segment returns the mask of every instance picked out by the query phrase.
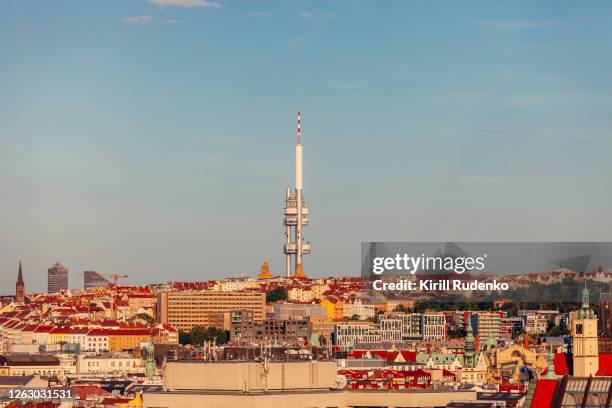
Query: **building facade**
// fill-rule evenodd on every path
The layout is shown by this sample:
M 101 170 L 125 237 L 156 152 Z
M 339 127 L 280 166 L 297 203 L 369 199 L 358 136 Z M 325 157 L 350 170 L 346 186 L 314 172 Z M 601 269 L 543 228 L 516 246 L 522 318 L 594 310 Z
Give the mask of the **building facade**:
M 501 317 L 499 313 L 495 312 L 488 312 L 481 311 L 477 312 L 471 313 L 470 318 L 470 322 L 474 329 L 476 336 L 481 344 L 484 344 L 489 339 L 496 341 L 500 339 L 501 335 Z
M 445 340 L 447 335 L 446 328 L 446 319 L 443 313 L 424 313 L 422 319 L 423 317 L 423 340 Z
M 303 344 L 309 340 L 311 331 L 309 321 L 305 319 L 268 320 L 261 322 L 256 322 L 252 311 L 248 310 L 230 311 L 229 318 L 231 323 L 230 332 L 230 341 L 235 342 L 245 341 L 249 343 L 272 344 L 295 343 Z
M 112 283 L 104 277 L 98 273 L 94 271 L 83 271 L 84 281 L 84 289 L 93 289 L 97 288 L 104 287 Z
M 68 290 L 68 269 L 62 265 L 58 262 L 48 269 L 48 293 L 56 293 L 62 290 Z
M 210 327 L 223 327 L 224 321 L 224 314 L 236 310 L 249 310 L 253 312 L 253 319 L 257 322 L 262 322 L 265 317 L 266 308 L 265 299 L 265 293 L 251 291 L 235 292 L 208 291 L 178 291 L 162 292 L 158 294 L 157 305 L 157 318 L 159 323 L 166 324 L 181 330 L 189 330 L 195 326 Z

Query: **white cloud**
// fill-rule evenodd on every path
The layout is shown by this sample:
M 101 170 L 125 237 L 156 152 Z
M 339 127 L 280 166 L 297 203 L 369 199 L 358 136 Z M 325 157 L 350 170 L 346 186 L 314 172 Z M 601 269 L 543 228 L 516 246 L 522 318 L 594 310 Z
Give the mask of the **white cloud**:
M 184 20 L 172 19 L 166 19 L 161 21 L 161 24 L 166 25 L 171 25 L 178 24 L 184 22 Z
M 208 1 L 209 0 L 148 0 L 150 3 L 158 5 L 161 7 L 171 6 L 189 8 L 221 8 L 222 6 L 220 3 Z
M 298 10 L 297 15 L 303 18 L 310 19 L 330 19 L 335 17 L 335 14 L 331 13 L 321 14 L 314 14 L 308 11 L 304 10 Z
M 269 17 L 271 14 L 270 12 L 264 11 L 247 11 L 242 13 L 243 15 L 248 17 L 255 18 Z
M 152 17 L 147 15 L 142 15 L 144 16 L 134 16 L 124 17 L 123 20 L 124 23 L 137 24 L 149 23 L 152 21 Z
M 300 10 L 297 14 L 302 17 L 305 18 L 311 18 L 313 17 L 312 13 L 308 12 L 309 11 Z

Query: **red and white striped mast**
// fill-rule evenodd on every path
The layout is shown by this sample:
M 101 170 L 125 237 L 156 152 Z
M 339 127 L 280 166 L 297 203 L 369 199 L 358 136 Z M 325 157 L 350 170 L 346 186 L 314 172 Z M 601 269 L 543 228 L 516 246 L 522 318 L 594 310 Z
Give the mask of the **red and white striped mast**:
M 295 172 L 295 189 L 297 209 L 296 242 L 296 253 L 294 269 L 294 274 L 297 269 L 298 265 L 302 263 L 302 257 L 303 253 L 302 249 L 303 233 L 303 225 L 302 215 L 303 199 L 302 195 L 303 183 L 303 151 L 301 143 L 301 114 L 298 110 L 297 123 L 297 144 L 295 150 L 295 163 L 296 167 Z

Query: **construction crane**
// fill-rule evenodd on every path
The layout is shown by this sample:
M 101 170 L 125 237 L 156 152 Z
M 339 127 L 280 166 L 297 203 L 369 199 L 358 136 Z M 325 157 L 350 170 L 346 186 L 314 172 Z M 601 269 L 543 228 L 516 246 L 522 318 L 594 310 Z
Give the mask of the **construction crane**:
M 126 274 L 106 274 L 100 273 L 93 271 L 86 271 L 78 274 L 80 276 L 86 276 L 93 277 L 95 280 L 95 277 L 104 278 L 112 280 L 115 285 L 117 285 L 120 279 L 124 279 L 130 277 Z
M 115 285 L 118 283 L 119 279 L 124 279 L 129 277 L 128 275 L 114 274 L 100 274 L 101 276 L 112 279 Z

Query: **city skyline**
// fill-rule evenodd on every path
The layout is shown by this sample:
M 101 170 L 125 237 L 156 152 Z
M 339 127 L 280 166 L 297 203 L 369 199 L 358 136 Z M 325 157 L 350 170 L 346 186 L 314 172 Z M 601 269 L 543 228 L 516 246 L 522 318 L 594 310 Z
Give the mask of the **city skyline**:
M 612 134 L 610 83 L 612 29 L 608 23 L 612 5 L 600 1 L 599 8 L 557 3 L 455 4 L 327 2 L 163 1 L 136 0 L 48 4 L 30 1 L 3 1 L 0 16 L 0 46 L 5 56 L 0 72 L 4 98 L 0 99 L 0 182 L 3 192 L 0 267 L 9 278 L 0 284 L 0 294 L 12 294 L 21 259 L 26 291 L 45 291 L 47 269 L 58 261 L 70 270 L 70 287 L 82 287 L 82 271 L 130 275 L 128 282 L 200 281 L 237 275 L 255 276 L 262 261 L 269 261 L 273 275 L 284 275 L 282 207 L 285 190 L 294 178 L 295 111 L 302 110 L 305 198 L 314 216 L 306 237 L 317 247 L 303 262 L 308 276 L 359 275 L 361 241 L 612 241 L 612 222 L 609 216 Z

